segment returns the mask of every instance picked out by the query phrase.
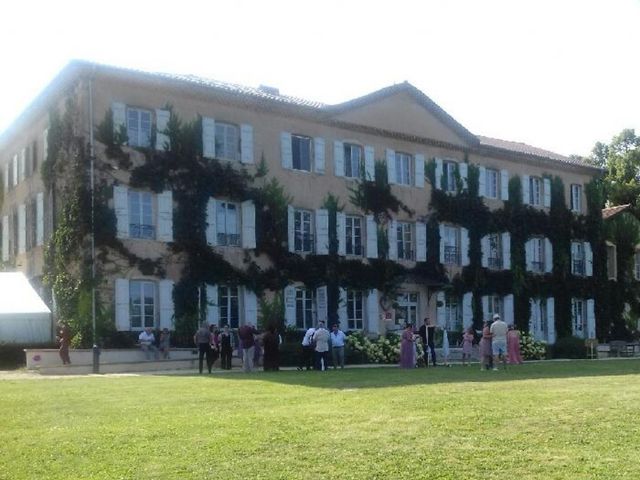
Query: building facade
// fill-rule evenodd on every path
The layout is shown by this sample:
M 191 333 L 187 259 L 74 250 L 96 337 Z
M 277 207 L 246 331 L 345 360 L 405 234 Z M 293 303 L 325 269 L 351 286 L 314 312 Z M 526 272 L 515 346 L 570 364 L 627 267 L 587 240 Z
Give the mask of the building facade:
M 321 320 L 338 321 L 344 330 L 360 330 L 373 335 L 399 329 L 405 322 L 419 323 L 426 317 L 452 332 L 479 325 L 496 314 L 552 344 L 558 336 L 597 337 L 597 280 L 603 273 L 597 221 L 601 205 L 589 196 L 599 170 L 573 159 L 522 144 L 473 135 L 415 87 L 404 82 L 342 104 L 330 106 L 285 96 L 269 86 L 255 89 L 187 76 L 147 73 L 73 61 L 0 139 L 0 164 L 3 180 L 1 247 L 3 267 L 23 271 L 64 316 L 64 306 L 76 305 L 89 284 L 91 197 L 94 203 L 95 261 L 100 309 L 118 331 L 138 331 L 146 326 L 174 328 L 186 318 L 196 317 L 235 328 L 246 323 L 256 324 L 281 299 L 285 324 L 301 330 Z M 95 190 L 90 189 L 92 158 Z

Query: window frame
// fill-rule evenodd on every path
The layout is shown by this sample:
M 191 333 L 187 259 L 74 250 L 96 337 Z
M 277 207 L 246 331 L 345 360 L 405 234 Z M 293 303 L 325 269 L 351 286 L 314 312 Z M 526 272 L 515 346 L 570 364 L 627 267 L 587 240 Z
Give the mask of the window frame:
M 582 184 L 572 184 L 570 189 L 571 193 L 571 211 L 575 213 L 582 213 Z
M 503 267 L 503 254 L 502 235 L 499 233 L 492 233 L 488 235 L 488 241 L 489 249 L 487 257 L 487 265 L 489 269 L 494 270 L 501 270 Z M 492 256 L 493 253 L 496 256 Z
M 305 330 L 314 326 L 315 326 L 316 308 L 316 303 L 315 292 L 311 289 L 296 287 L 295 292 L 296 328 Z
M 542 194 L 543 178 L 536 176 L 529 176 L 529 204 L 533 206 L 542 206 Z
M 359 290 L 346 290 L 347 326 L 348 330 L 363 330 L 364 328 L 365 296 L 363 291 Z
M 417 326 L 419 315 L 419 292 L 404 292 L 397 295 L 396 300 L 397 307 L 395 309 L 396 313 L 395 320 L 396 325 L 400 325 L 399 319 L 403 319 L 403 323 L 410 323 Z M 398 311 L 402 311 L 406 314 L 406 318 L 398 315 Z
M 443 307 L 444 311 L 444 327 L 450 332 L 455 332 L 462 331 L 463 327 L 462 310 L 462 302 L 460 297 L 455 295 L 449 295 L 445 295 L 445 303 Z
M 444 224 L 444 239 L 440 240 L 445 242 L 444 244 L 444 265 L 461 265 L 461 230 L 459 226 Z M 454 239 L 454 243 L 452 246 L 446 242 L 452 238 Z M 453 232 L 453 237 L 447 234 L 448 232 Z
M 545 274 L 545 262 L 546 258 L 545 243 L 545 238 L 543 237 L 534 236 L 532 239 L 534 241 L 533 248 L 531 263 L 532 272 L 538 274 Z
M 241 161 L 241 140 L 240 127 L 236 124 L 225 122 L 215 122 L 215 158 L 230 161 Z M 229 143 L 228 133 L 233 131 L 235 135 L 233 139 L 231 139 L 231 146 Z M 219 128 L 224 131 L 219 134 L 218 130 Z M 233 153 L 229 155 L 232 151 Z
M 584 299 L 573 298 L 571 308 L 572 332 L 573 336 L 583 339 L 585 339 L 587 334 L 588 324 L 587 326 L 586 303 Z
M 154 119 L 152 111 L 146 109 L 135 107 L 126 107 L 126 116 L 127 144 L 132 147 L 147 148 L 151 147 L 151 138 L 153 127 L 153 123 Z M 137 128 L 137 135 L 133 135 L 131 124 L 131 120 L 130 113 L 136 113 Z M 148 115 L 148 132 L 144 132 L 142 117 L 144 115 Z M 149 133 L 144 138 L 143 133 Z
M 345 215 L 345 249 L 346 255 L 353 256 L 362 257 L 363 253 L 363 219 L 361 216 L 353 215 Z M 359 229 L 359 234 L 354 233 Z
M 311 172 L 313 171 L 313 146 L 314 142 L 312 138 L 308 136 L 299 134 L 291 134 L 291 166 L 292 170 Z M 303 144 L 302 142 L 308 142 L 308 168 L 303 168 L 302 162 Z M 296 141 L 298 144 L 296 149 Z
M 396 234 L 397 256 L 398 260 L 406 260 L 410 261 L 415 259 L 415 241 L 414 243 L 415 237 L 413 230 L 414 228 L 414 224 L 410 222 L 404 222 L 398 221 L 396 224 Z
M 135 190 L 127 190 L 127 204 L 129 216 L 129 238 L 147 240 L 155 240 L 157 235 L 156 214 L 154 202 L 155 195 L 151 192 Z M 134 197 L 138 197 L 138 212 L 135 212 L 132 203 Z M 144 223 L 145 219 L 147 212 L 150 219 L 150 224 Z M 145 206 L 149 206 L 149 211 L 145 212 Z M 142 202 L 143 199 L 148 201 Z M 138 229 L 136 234 L 136 228 Z
M 224 200 L 216 200 L 216 213 L 216 241 L 218 246 L 222 246 L 241 247 L 241 206 L 237 203 Z M 230 208 L 232 205 L 235 210 L 235 233 L 227 232 L 228 222 Z M 220 223 L 220 209 L 224 208 L 224 222 Z M 224 227 L 225 232 L 222 232 L 222 224 Z
M 586 264 L 585 251 L 583 242 L 577 241 L 571 241 L 571 274 L 578 276 L 586 276 Z M 577 256 L 574 256 L 574 253 L 577 253 Z
M 158 293 L 157 284 L 155 281 L 144 279 L 133 279 L 129 281 L 129 295 L 130 299 L 129 304 L 129 316 L 131 328 L 132 331 L 141 331 L 148 327 L 155 328 L 156 324 L 158 309 Z M 153 296 L 153 301 L 151 305 L 153 312 L 150 316 L 146 312 L 146 307 L 149 306 L 146 302 L 146 298 L 144 290 L 144 286 L 149 286 L 152 288 Z M 138 287 L 141 301 L 139 306 L 140 308 L 140 314 L 135 314 L 134 309 L 135 305 L 134 298 L 135 287 Z M 138 323 L 134 320 L 139 317 L 139 326 L 134 325 Z M 151 323 L 147 322 L 147 318 L 151 318 Z
M 399 185 L 409 186 L 413 185 L 413 180 L 414 176 L 413 169 L 413 155 L 405 152 L 400 152 L 396 151 L 394 159 L 395 161 L 395 183 Z
M 498 200 L 500 197 L 500 173 L 497 169 L 489 168 L 485 168 L 485 192 L 483 192 L 486 198 Z M 493 185 L 495 188 L 495 192 L 490 191 L 490 185 Z M 491 175 L 495 177 L 495 181 L 491 182 L 490 179 Z
M 313 253 L 315 249 L 314 236 L 314 212 L 309 210 L 295 208 L 294 211 L 294 220 L 293 224 L 294 234 L 294 251 L 297 253 Z M 303 231 L 306 224 L 308 227 L 308 232 Z M 308 219 L 302 218 L 308 215 Z
M 457 191 L 456 172 L 457 167 L 458 169 L 458 163 L 453 161 L 447 160 L 443 160 L 442 164 L 443 170 L 443 183 L 442 187 L 443 191 L 449 193 L 453 193 Z
M 536 311 L 536 317 L 532 321 L 531 329 L 533 329 L 533 336 L 536 341 L 543 341 L 548 342 L 548 320 L 547 301 L 543 298 L 536 302 L 534 307 Z M 536 322 L 539 322 L 540 329 L 536 329 Z
M 236 285 L 218 285 L 218 317 L 220 325 L 229 325 L 230 328 L 237 328 L 241 325 L 240 306 L 240 288 Z M 234 304 L 234 298 L 235 300 L 235 307 Z
M 361 178 L 361 174 L 363 166 L 364 154 L 364 150 L 362 146 L 354 143 L 345 142 L 343 145 L 344 159 L 344 177 L 355 179 Z M 353 151 L 358 152 L 357 159 L 353 159 Z M 354 162 L 357 170 L 354 173 Z

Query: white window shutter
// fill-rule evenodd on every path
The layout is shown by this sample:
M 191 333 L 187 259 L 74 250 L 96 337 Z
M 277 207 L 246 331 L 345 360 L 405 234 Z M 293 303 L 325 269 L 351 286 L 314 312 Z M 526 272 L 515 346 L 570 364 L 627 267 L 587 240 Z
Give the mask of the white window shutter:
M 246 288 L 243 288 L 244 293 L 243 297 L 244 315 L 244 325 L 252 325 L 257 328 L 258 316 L 258 307 L 257 296 L 254 292 Z M 267 325 L 263 325 L 264 329 L 268 327 Z
M 525 257 L 526 271 L 533 271 L 533 267 L 532 263 L 533 261 L 533 257 L 534 239 L 530 239 L 525 242 Z
M 461 244 L 461 262 L 462 266 L 468 266 L 470 262 L 469 253 L 469 238 L 468 229 L 462 227 L 460 228 Z
M 346 256 L 346 215 L 341 212 L 336 212 L 336 232 L 338 243 L 338 255 L 342 256 Z
M 160 151 L 169 150 L 170 148 L 170 140 L 169 136 L 165 133 L 169 123 L 170 119 L 170 111 L 166 110 L 156 109 L 156 143 L 155 148 Z
M 366 308 L 367 316 L 366 320 L 367 330 L 371 333 L 379 333 L 379 314 L 378 291 L 375 289 L 373 289 L 368 292 L 366 299 Z
M 315 169 L 316 173 L 325 174 L 325 142 L 324 138 L 316 137 L 314 140 L 314 147 Z
M 256 223 L 255 206 L 252 200 L 241 202 L 242 240 L 242 247 L 248 249 L 256 249 Z
M 291 133 L 287 132 L 281 132 L 281 159 L 282 167 L 286 169 L 292 169 L 292 146 Z
M 396 182 L 395 156 L 395 151 L 391 149 L 386 149 L 386 160 L 387 168 L 388 184 L 395 184 Z
M 23 203 L 18 206 L 18 253 L 21 254 L 26 252 L 26 207 Z
M 2 261 L 7 262 L 9 258 L 9 223 L 8 216 L 2 216 Z
M 285 286 L 283 294 L 284 298 L 285 316 L 285 324 L 288 326 L 296 326 L 296 291 L 295 287 L 291 286 Z
M 552 273 L 553 269 L 553 250 L 551 241 L 545 237 L 544 240 L 545 245 L 544 250 L 545 273 Z
M 437 189 L 441 189 L 442 187 L 443 165 L 443 162 L 441 158 L 436 158 L 435 161 L 436 166 L 435 171 L 435 188 Z
M 38 192 L 36 198 L 36 245 L 39 246 L 43 245 L 44 239 L 44 195 L 42 192 Z
M 438 292 L 436 297 L 437 301 L 436 309 L 437 325 L 442 328 L 444 328 L 446 323 L 445 308 L 445 293 L 441 291 Z
M 444 224 L 440 224 L 439 227 L 439 234 L 440 238 L 439 247 L 439 260 L 441 264 L 445 264 L 445 253 L 444 255 L 445 249 L 444 234 L 445 228 Z
M 416 222 L 415 226 L 416 228 L 416 261 L 421 262 L 425 262 L 427 255 L 427 225 L 422 222 Z
M 553 297 L 548 297 L 546 301 L 547 303 L 547 307 L 546 311 L 547 315 L 547 342 L 550 344 L 554 344 L 556 339 L 555 318 L 555 302 Z
M 42 160 L 46 162 L 48 155 L 48 143 L 49 145 L 48 138 L 49 128 L 45 128 L 43 132 L 43 155 Z
M 203 152 L 203 157 L 213 159 L 216 155 L 215 132 L 215 121 L 213 118 L 203 117 L 202 120 L 202 130 Z
M 468 165 L 466 162 L 462 162 L 458 164 L 458 169 L 460 177 L 462 181 L 463 189 L 467 189 L 468 187 Z
M 424 171 L 425 163 L 425 159 L 424 155 L 420 154 L 415 154 L 415 186 L 419 188 L 424 188 L 424 180 L 425 175 Z
M 126 130 L 126 104 L 119 102 L 113 102 L 111 106 L 112 112 L 112 117 L 113 123 L 114 133 L 118 134 L 123 126 Z
M 159 315 L 160 323 L 159 325 L 161 329 L 166 328 L 173 331 L 174 325 L 174 303 L 173 296 L 174 282 L 171 280 L 161 280 L 159 283 Z
M 391 220 L 388 224 L 387 234 L 388 238 L 388 256 L 389 260 L 397 260 L 398 256 L 397 233 L 397 220 Z
M 533 298 L 529 298 L 530 308 L 529 333 L 533 336 L 535 340 L 541 340 L 540 336 L 538 331 L 540 322 L 539 323 L 538 314 L 539 310 L 538 307 L 539 301 Z
M 334 143 L 334 167 L 335 175 L 339 177 L 345 177 L 344 151 L 344 146 L 343 142 L 336 140 Z
M 219 305 L 218 286 L 214 284 L 206 284 L 207 310 L 207 322 L 212 325 L 218 325 L 219 321 Z
M 19 180 L 20 182 L 24 180 L 26 176 L 26 148 L 22 148 L 20 153 L 19 162 Z
M 129 238 L 129 223 L 128 200 L 128 191 L 127 187 L 121 186 L 113 186 L 114 209 L 117 221 L 117 237 L 122 239 L 125 238 Z
M 463 329 L 465 330 L 472 326 L 473 322 L 473 317 L 472 304 L 473 294 L 470 292 L 468 292 L 463 295 L 462 309 L 463 323 Z
M 488 261 L 490 246 L 489 241 L 489 237 L 490 236 L 486 235 L 481 238 L 481 266 L 487 268 L 488 266 Z
M 522 203 L 527 206 L 530 202 L 529 187 L 529 175 L 524 175 L 523 174 L 521 183 L 522 191 Z
M 8 161 L 6 165 L 5 163 L 3 179 L 4 185 L 4 191 L 7 192 L 9 187 L 9 173 L 10 169 L 9 167 L 9 163 Z
M 509 232 L 505 232 L 501 234 L 502 248 L 502 256 L 503 256 L 502 260 L 503 266 L 501 267 L 505 270 L 511 270 L 511 241 Z
M 549 178 L 544 178 L 543 181 L 543 198 L 544 204 L 543 202 L 544 207 L 545 207 L 549 208 L 551 204 L 551 182 Z
M 482 309 L 483 313 L 482 313 L 484 321 L 485 321 L 489 320 L 489 297 L 485 295 L 481 297 Z
M 373 215 L 366 215 L 366 254 L 367 258 L 378 258 L 378 248 L 377 229 L 377 225 L 374 219 Z
M 587 313 L 586 311 L 587 317 L 587 338 L 592 339 L 596 338 L 596 333 L 595 304 L 594 299 L 587 299 L 586 303 Z
M 375 181 L 375 150 L 373 146 L 365 146 L 364 150 L 365 158 L 365 179 L 369 181 Z
M 486 168 L 483 166 L 479 166 L 479 183 L 478 196 L 483 198 L 486 194 Z
M 253 134 L 253 129 L 252 125 L 248 124 L 243 124 L 240 126 L 241 144 L 241 162 L 244 164 L 251 164 L 255 163 L 254 159 Z
M 295 210 L 293 206 L 289 205 L 288 208 L 288 251 L 293 253 L 295 250 L 295 232 L 294 228 L 295 216 Z
M 206 216 L 207 225 L 206 228 L 206 236 L 207 244 L 211 246 L 217 246 L 217 227 L 216 222 L 217 218 L 216 213 L 216 201 L 214 198 L 210 198 L 207 203 Z
M 501 198 L 504 202 L 509 200 L 509 176 L 508 171 L 503 169 L 504 170 L 500 170 L 500 178 L 501 194 Z
M 165 242 L 173 242 L 173 206 L 172 191 L 168 190 L 157 195 L 158 207 L 158 231 L 157 240 Z
M 514 324 L 514 298 L 513 294 L 509 294 L 503 298 L 503 308 L 504 316 L 503 321 L 508 324 Z
M 327 322 L 328 311 L 327 286 L 321 286 L 316 289 L 316 320 Z
M 18 184 L 18 156 L 16 153 L 13 157 L 13 179 L 12 185 L 15 186 Z
M 585 276 L 593 276 L 593 253 L 590 242 L 584 242 L 585 262 Z
M 348 325 L 347 302 L 347 291 L 343 288 L 339 288 L 339 296 L 338 309 L 337 309 L 339 325 L 340 329 L 344 331 L 348 330 Z
M 130 322 L 130 303 L 129 280 L 119 278 L 115 280 L 115 326 L 118 331 L 128 331 L 131 329 Z
M 315 213 L 316 255 L 329 255 L 329 214 L 327 209 L 317 209 Z

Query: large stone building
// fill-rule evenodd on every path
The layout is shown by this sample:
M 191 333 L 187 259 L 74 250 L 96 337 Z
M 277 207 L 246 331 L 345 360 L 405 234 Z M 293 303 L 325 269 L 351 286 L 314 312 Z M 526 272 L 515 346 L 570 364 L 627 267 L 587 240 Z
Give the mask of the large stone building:
M 426 317 L 455 332 L 497 314 L 551 343 L 558 336 L 596 337 L 598 258 L 603 251 L 590 219 L 600 216 L 600 205 L 589 199 L 590 184 L 600 171 L 575 159 L 519 143 L 473 135 L 413 85 L 404 82 L 338 105 L 326 105 L 283 95 L 271 87 L 248 88 L 195 77 L 142 72 L 72 61 L 0 138 L 0 164 L 4 186 L 1 210 L 2 260 L 6 270 L 21 270 L 45 293 L 52 284 L 59 314 L 64 314 L 63 305 L 89 285 L 90 162 L 93 155 L 95 170 L 97 292 L 102 314 L 114 319 L 117 330 L 136 331 L 146 326 L 171 327 L 185 317 L 197 315 L 219 324 L 255 323 L 262 316 L 260 302 L 283 297 L 286 324 L 302 329 L 321 319 L 339 320 L 343 328 L 377 334 Z M 54 246 L 46 264 L 43 254 L 47 243 Z

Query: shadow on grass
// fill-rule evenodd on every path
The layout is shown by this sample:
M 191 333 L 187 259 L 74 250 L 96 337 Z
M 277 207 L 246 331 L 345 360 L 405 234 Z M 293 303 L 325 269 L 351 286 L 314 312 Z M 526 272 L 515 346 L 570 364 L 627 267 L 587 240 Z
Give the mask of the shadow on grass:
M 592 377 L 597 376 L 618 376 L 640 374 L 640 358 L 638 359 L 604 361 L 582 360 L 530 363 L 524 365 L 508 366 L 506 370 L 492 371 L 480 371 L 477 363 L 467 367 L 455 366 L 449 368 L 443 367 L 402 370 L 391 367 L 349 368 L 342 370 L 329 370 L 325 372 L 313 371 L 291 371 L 267 372 L 257 371 L 249 374 L 238 371 L 226 372 L 221 375 L 201 376 L 212 381 L 223 379 L 238 381 L 253 381 L 270 382 L 314 388 L 341 389 L 372 388 L 383 388 L 396 386 L 470 382 L 481 383 L 501 381 L 519 381 L 540 379 Z

